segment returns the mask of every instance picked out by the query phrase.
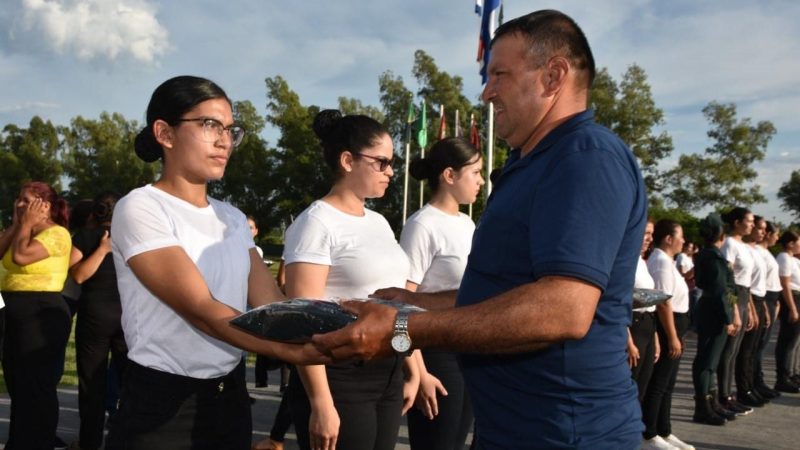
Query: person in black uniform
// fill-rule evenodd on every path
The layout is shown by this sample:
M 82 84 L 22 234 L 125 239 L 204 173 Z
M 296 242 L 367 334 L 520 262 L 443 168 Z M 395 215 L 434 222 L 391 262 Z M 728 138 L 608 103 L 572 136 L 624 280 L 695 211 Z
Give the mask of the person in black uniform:
M 114 264 L 111 252 L 110 228 L 114 206 L 119 198 L 118 194 L 106 191 L 94 199 L 91 225 L 78 230 L 73 237 L 73 247 L 81 259 L 71 268 L 70 273 L 76 282 L 81 285 L 81 294 L 78 304 L 78 315 L 76 327 L 76 354 L 79 383 L 79 412 L 80 420 L 79 445 L 82 450 L 97 450 L 102 446 L 105 417 L 105 400 L 107 389 L 107 375 L 109 364 L 109 350 L 113 355 L 116 373 L 122 373 L 126 360 L 127 349 L 121 325 L 121 308 Z

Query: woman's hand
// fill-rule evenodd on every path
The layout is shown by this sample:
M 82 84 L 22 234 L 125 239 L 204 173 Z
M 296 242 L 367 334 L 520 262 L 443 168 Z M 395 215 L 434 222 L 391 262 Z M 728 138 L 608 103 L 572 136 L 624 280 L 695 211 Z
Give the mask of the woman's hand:
M 798 309 L 794 308 L 790 310 L 789 315 L 789 319 L 790 323 L 796 323 L 800 317 L 798 314 Z
M 738 310 L 734 310 L 734 319 L 733 324 L 734 328 L 734 332 L 731 336 L 735 335 L 741 330 L 742 324 L 741 318 L 739 314 L 738 315 Z
M 427 372 L 421 376 L 420 388 L 416 398 L 415 405 L 427 418 L 431 420 L 438 415 L 438 407 L 437 392 L 443 396 L 449 395 L 440 380 L 436 377 Z
M 105 230 L 103 235 L 99 243 L 98 248 L 100 250 L 105 254 L 112 253 L 112 248 L 110 234 L 110 230 Z
M 675 359 L 679 358 L 683 352 L 681 340 L 676 337 L 669 339 L 669 354 L 670 358 Z
M 660 357 L 661 351 L 660 342 L 657 333 L 654 333 L 654 337 L 653 338 L 655 343 L 654 358 L 654 363 L 658 361 Z
M 413 406 L 419 391 L 421 378 L 420 373 L 416 370 L 408 379 L 404 381 L 403 390 L 403 405 L 401 414 L 405 415 L 409 409 Z
M 317 407 L 313 406 L 309 421 L 309 442 L 312 450 L 335 450 L 340 424 L 340 419 L 336 410 L 332 403 L 328 403 Z
M 49 217 L 49 203 L 48 203 L 37 197 L 25 209 L 20 219 L 20 223 L 24 226 L 32 227 L 38 224 L 46 221 Z
M 728 324 L 726 327 L 726 332 L 729 336 L 733 336 L 736 334 L 737 330 L 736 326 L 732 323 L 733 324 Z
M 637 366 L 640 358 L 640 352 L 629 335 L 629 339 L 627 341 L 627 348 L 629 367 L 633 368 Z

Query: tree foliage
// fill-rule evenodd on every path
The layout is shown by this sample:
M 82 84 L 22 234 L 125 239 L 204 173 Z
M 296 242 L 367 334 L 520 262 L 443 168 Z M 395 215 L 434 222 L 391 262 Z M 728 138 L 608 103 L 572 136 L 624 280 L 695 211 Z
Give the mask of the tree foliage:
M 672 190 L 666 195 L 678 208 L 688 211 L 695 211 L 707 207 L 719 210 L 738 205 L 750 205 L 767 201 L 757 185 L 748 185 L 758 176 L 752 164 L 763 159 L 766 153 L 768 144 L 776 131 L 771 122 L 763 121 L 753 125 L 749 118 L 737 119 L 736 105 L 711 102 L 703 110 L 703 114 L 710 123 L 711 128 L 707 133 L 714 143 L 701 154 L 685 154 L 680 157 L 678 165 L 667 174 Z
M 29 181 L 45 181 L 58 191 L 62 190 L 61 179 L 63 168 L 60 159 L 60 140 L 58 130 L 50 121 L 44 121 L 35 115 L 31 120 L 28 128 L 21 128 L 12 124 L 6 125 L 0 135 L 0 225 L 4 226 L 9 224 L 13 213 L 13 204 L 18 195 L 22 184 Z
M 796 170 L 792 172 L 788 181 L 781 185 L 777 195 L 782 202 L 782 207 L 784 211 L 791 212 L 797 220 L 800 220 L 800 170 Z
M 119 113 L 111 114 L 103 112 L 97 120 L 88 119 L 78 116 L 72 120 L 69 128 L 63 129 L 64 163 L 65 174 L 70 180 L 68 199 L 75 200 L 94 197 L 103 191 L 113 191 L 123 195 L 135 188 L 154 181 L 157 174 L 160 170 L 160 163 L 146 163 L 135 155 L 133 143 L 140 128 L 136 121 L 128 121 Z
M 665 124 L 663 110 L 656 106 L 645 71 L 639 65 L 633 64 L 628 68 L 618 85 L 605 68 L 598 71 L 590 96 L 590 104 L 595 111 L 596 120 L 616 133 L 631 149 L 638 160 L 651 198 L 664 189 L 663 173 L 659 168 L 660 162 L 671 154 L 673 150 L 672 139 L 666 131 L 657 132 L 657 129 Z

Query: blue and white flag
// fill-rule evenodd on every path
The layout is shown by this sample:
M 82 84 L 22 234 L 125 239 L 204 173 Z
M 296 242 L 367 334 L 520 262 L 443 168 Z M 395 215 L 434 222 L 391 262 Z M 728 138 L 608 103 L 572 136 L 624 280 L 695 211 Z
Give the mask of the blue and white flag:
M 477 59 L 480 64 L 480 74 L 482 77 L 482 83 L 486 83 L 488 77 L 487 71 L 490 55 L 490 45 L 496 29 L 499 25 L 500 16 L 501 0 L 476 0 L 476 13 L 479 8 L 479 3 L 482 4 L 481 24 L 479 40 L 478 56 Z

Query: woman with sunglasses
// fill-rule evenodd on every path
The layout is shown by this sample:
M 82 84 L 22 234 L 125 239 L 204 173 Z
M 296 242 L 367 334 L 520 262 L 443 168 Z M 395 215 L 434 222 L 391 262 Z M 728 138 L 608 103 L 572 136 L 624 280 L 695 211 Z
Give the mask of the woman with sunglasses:
M 409 172 L 416 179 L 426 181 L 433 193 L 429 202 L 409 218 L 402 231 L 400 243 L 409 258 L 412 267 L 405 287 L 411 291 L 428 292 L 454 291 L 458 289 L 466 266 L 475 225 L 471 218 L 458 210 L 460 205 L 474 203 L 484 183 L 481 173 L 483 161 L 480 152 L 466 140 L 459 138 L 448 138 L 436 142 L 426 157 L 412 161 Z M 420 369 L 420 387 L 415 404 L 417 408 L 410 410 L 408 418 L 410 448 L 417 450 L 430 449 L 462 450 L 473 420 L 472 412 L 461 371 L 454 353 L 426 349 L 414 354 Z M 437 399 L 437 394 L 444 396 Z
M 392 176 L 393 142 L 386 129 L 377 121 L 362 115 L 343 116 L 338 110 L 324 110 L 315 117 L 313 128 L 320 140 L 325 161 L 332 171 L 334 179 L 330 192 L 303 211 L 286 231 L 284 257 L 286 264 L 286 294 L 290 297 L 325 298 L 364 298 L 383 286 L 404 287 L 409 271 L 409 263 L 385 218 L 365 206 L 366 200 L 383 197 Z M 382 360 L 295 367 L 286 392 L 301 449 L 326 450 L 337 448 L 352 450 L 389 450 L 395 448 L 403 406 L 403 368 L 406 358 L 399 354 Z
M 153 93 L 147 111 L 147 125 L 135 139 L 135 153 L 147 162 L 163 159 L 162 175 L 155 183 L 133 190 L 116 204 L 111 229 L 113 254 L 122 308 L 122 325 L 129 352 L 117 418 L 111 425 L 105 449 L 250 449 L 252 423 L 241 348 L 254 353 L 266 354 L 296 363 L 326 360 L 309 346 L 281 344 L 256 338 L 228 324 L 249 304 L 254 307 L 284 297 L 257 252 L 244 214 L 229 204 L 207 196 L 207 182 L 221 178 L 234 148 L 241 142 L 245 131 L 233 121 L 231 102 L 219 85 L 199 77 L 181 76 L 164 81 Z

